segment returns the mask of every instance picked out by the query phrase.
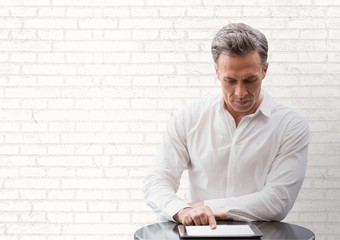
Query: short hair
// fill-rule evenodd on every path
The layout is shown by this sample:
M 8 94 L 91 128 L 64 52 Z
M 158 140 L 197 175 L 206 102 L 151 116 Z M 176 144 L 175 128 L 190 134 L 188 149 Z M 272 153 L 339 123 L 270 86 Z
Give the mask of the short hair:
M 232 23 L 225 26 L 219 30 L 213 39 L 211 49 L 214 62 L 217 63 L 218 58 L 222 52 L 231 56 L 240 56 L 248 53 L 252 51 L 257 51 L 259 54 L 263 65 L 265 65 L 267 61 L 268 55 L 268 42 L 264 34 L 258 30 L 251 27 L 243 23 Z

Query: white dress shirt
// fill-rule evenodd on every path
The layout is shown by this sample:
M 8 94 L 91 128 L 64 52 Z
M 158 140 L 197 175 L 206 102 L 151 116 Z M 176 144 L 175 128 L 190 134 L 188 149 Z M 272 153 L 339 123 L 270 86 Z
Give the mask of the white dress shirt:
M 255 113 L 245 116 L 236 127 L 234 119 L 224 107 L 222 94 L 212 98 L 192 104 L 177 112 L 170 120 L 163 141 L 151 165 L 150 170 L 144 182 L 144 189 L 146 202 L 154 211 L 160 215 L 161 220 L 173 220 L 173 217 L 180 209 L 191 206 L 176 195 L 183 171 L 188 170 L 190 194 L 189 203 L 202 201 L 216 213 L 227 212 L 230 219 L 243 221 L 270 220 L 280 221 L 288 214 L 295 201 L 304 179 L 307 163 L 309 132 L 307 124 L 299 115 L 288 108 L 274 102 L 268 93 L 264 93 L 264 99 Z

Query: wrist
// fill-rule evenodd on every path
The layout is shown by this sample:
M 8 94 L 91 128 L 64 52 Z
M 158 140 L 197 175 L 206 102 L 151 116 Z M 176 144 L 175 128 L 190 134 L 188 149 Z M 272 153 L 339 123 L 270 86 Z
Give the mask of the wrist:
M 192 207 L 186 207 L 182 209 L 177 212 L 173 217 L 173 219 L 177 222 L 182 223 L 183 215 L 185 215 L 185 212 L 189 210 L 190 209 L 192 209 Z

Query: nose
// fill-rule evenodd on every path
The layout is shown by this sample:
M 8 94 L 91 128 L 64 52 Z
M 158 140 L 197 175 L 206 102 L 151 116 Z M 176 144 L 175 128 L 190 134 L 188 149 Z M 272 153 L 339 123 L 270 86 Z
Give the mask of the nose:
M 246 87 L 241 83 L 239 85 L 238 83 L 236 87 L 235 88 L 235 95 L 239 97 L 240 98 L 242 98 L 246 96 L 248 92 L 247 91 Z

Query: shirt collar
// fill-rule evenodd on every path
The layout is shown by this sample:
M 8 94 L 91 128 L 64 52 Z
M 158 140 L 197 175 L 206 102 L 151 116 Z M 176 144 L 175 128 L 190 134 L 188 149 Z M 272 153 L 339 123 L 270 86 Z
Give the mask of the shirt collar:
M 263 99 L 261 103 L 256 112 L 257 112 L 261 111 L 263 115 L 268 116 L 266 117 L 271 117 L 272 113 L 272 110 L 275 104 L 273 98 L 269 95 L 267 91 L 263 90 L 262 91 L 263 95 Z
M 267 117 L 271 117 L 272 113 L 272 109 L 273 109 L 275 104 L 273 99 L 268 92 L 262 89 L 263 99 L 260 105 L 256 111 L 255 113 L 249 115 L 255 116 L 259 114 L 259 112 L 260 112 Z M 226 111 L 224 107 L 224 102 L 223 95 L 221 92 L 220 97 L 221 101 L 220 102 L 220 110 L 222 111 Z

